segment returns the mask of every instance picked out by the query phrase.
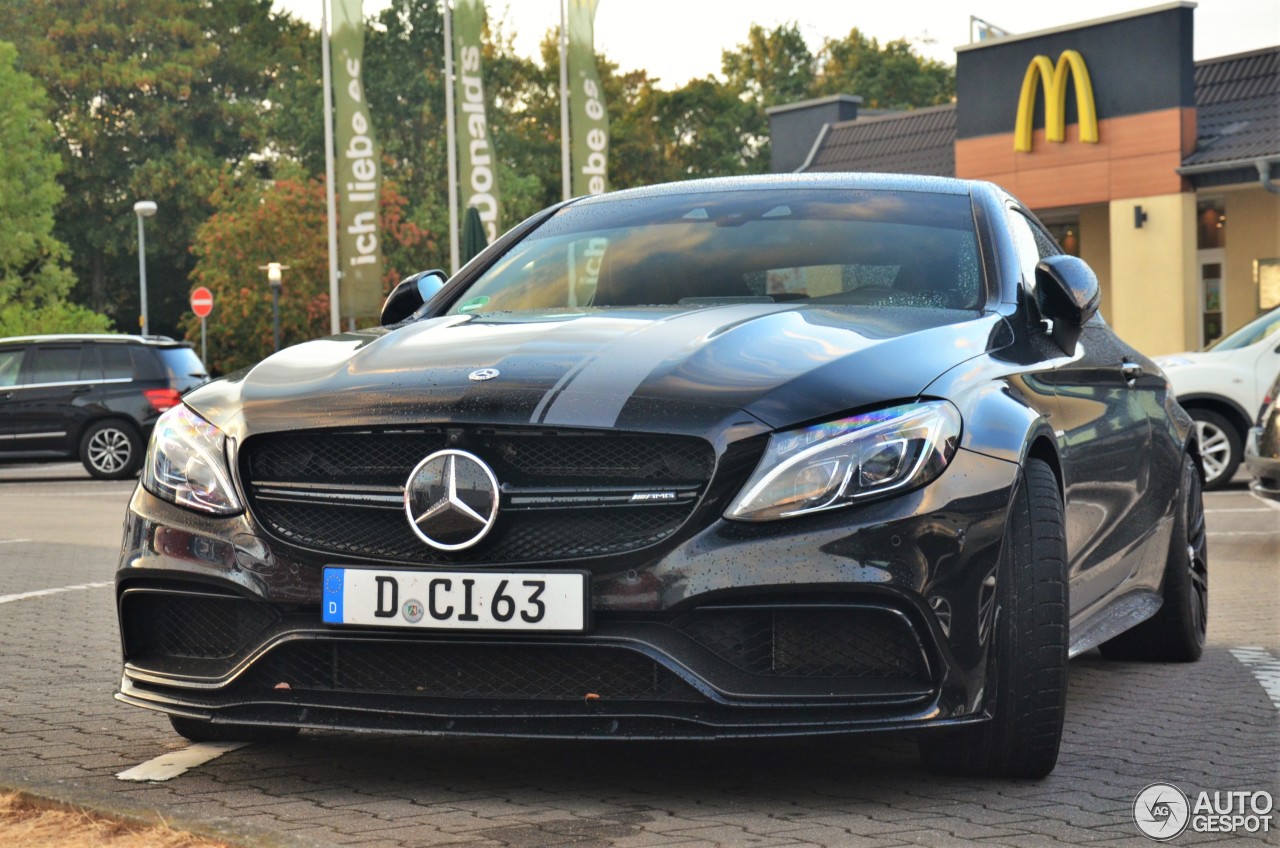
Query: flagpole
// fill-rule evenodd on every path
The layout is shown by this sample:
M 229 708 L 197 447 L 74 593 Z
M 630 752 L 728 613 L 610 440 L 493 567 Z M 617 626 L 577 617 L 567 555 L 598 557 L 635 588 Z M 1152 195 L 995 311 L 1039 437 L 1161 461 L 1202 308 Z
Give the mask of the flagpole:
M 324 127 L 326 170 L 326 188 L 330 303 L 331 309 L 330 332 L 335 335 L 341 332 L 339 278 L 337 240 L 337 223 L 335 189 L 333 106 L 328 15 L 330 0 L 322 0 L 322 17 L 321 28 L 324 104 Z
M 566 24 L 565 0 L 559 0 L 561 17 L 560 36 L 560 90 L 561 124 L 562 192 L 565 201 L 571 197 L 570 125 L 569 108 L 567 53 L 568 35 Z
M 458 238 L 458 172 L 454 100 L 453 44 L 451 12 L 451 0 L 444 0 L 445 76 L 445 92 L 447 144 L 449 221 L 449 230 L 451 275 L 458 272 L 460 253 Z

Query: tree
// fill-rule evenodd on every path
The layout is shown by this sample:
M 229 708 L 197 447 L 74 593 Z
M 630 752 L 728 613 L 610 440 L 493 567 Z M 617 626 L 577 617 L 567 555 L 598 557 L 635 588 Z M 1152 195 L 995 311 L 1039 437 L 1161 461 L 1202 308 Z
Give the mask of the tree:
M 815 59 L 799 31 L 797 23 L 790 23 L 767 31 L 756 23 L 750 27 L 747 42 L 722 53 L 722 70 L 730 86 L 739 91 L 761 108 L 802 100 L 809 97 L 815 80 Z
M 46 96 L 33 77 L 16 69 L 17 50 L 13 44 L 0 41 L 0 99 L 5 105 L 0 125 L 0 211 L 0 337 L 40 332 L 102 331 L 110 324 L 105 318 L 64 301 L 76 281 L 65 264 L 69 254 L 66 245 L 54 236 L 54 209 L 63 196 L 56 179 L 61 163 L 54 147 L 55 129 L 45 116 Z
M 214 294 L 215 311 L 207 323 L 209 366 L 215 373 L 226 373 L 255 363 L 272 351 L 272 318 L 271 295 L 262 266 L 275 261 L 287 266 L 280 303 L 282 344 L 289 345 L 328 334 L 330 324 L 325 191 L 323 182 L 294 167 L 272 181 L 225 179 L 212 197 L 217 211 L 198 229 L 192 251 L 196 260 L 191 282 L 208 287 Z M 384 183 L 381 201 L 381 221 L 387 265 L 384 281 L 385 292 L 415 268 L 401 269 L 393 264 L 400 252 L 430 240 L 429 234 L 402 218 L 406 202 L 391 183 Z M 180 321 L 187 338 L 198 337 L 200 321 L 188 311 Z
M 954 69 L 942 63 L 920 56 L 904 38 L 889 42 L 882 47 L 876 39 L 867 37 L 855 28 L 844 39 L 826 39 L 818 58 L 820 70 L 812 88 L 813 97 L 831 94 L 854 94 L 862 97 L 865 108 L 906 109 L 952 102 L 955 95 Z
M 212 212 L 208 198 L 223 177 L 268 148 L 269 116 L 281 90 L 295 79 L 309 35 L 306 25 L 271 10 L 271 0 L 12 0 L 5 28 L 18 44 L 22 64 L 49 92 L 48 114 L 57 125 L 64 170 L 56 231 L 72 249 L 72 267 L 79 281 L 77 297 L 115 316 L 121 326 L 132 328 L 137 309 L 136 226 L 131 204 L 142 197 L 156 201 L 161 210 L 148 226 L 148 266 L 153 324 L 161 331 L 173 329 L 186 300 L 187 278 L 194 261 L 189 251 L 197 226 Z

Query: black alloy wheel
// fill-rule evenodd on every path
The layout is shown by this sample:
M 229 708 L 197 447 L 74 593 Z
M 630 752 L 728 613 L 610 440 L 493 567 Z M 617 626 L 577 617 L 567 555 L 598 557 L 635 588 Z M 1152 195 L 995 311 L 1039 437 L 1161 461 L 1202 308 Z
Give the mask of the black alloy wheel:
M 1055 475 L 1046 462 L 1029 458 L 1012 502 L 1002 547 L 996 591 L 998 605 L 989 679 L 990 720 L 952 730 L 922 734 L 919 741 L 922 762 L 930 769 L 943 773 L 995 778 L 1041 778 L 1053 771 L 1059 751 L 1066 704 L 1068 633 L 1065 524 L 1063 502 Z
M 1190 455 L 1183 455 L 1182 476 L 1164 581 L 1162 605 L 1154 616 L 1100 646 L 1101 651 L 1107 659 L 1167 662 L 1191 662 L 1199 659 L 1206 643 L 1208 612 L 1208 572 L 1207 539 L 1200 470 Z

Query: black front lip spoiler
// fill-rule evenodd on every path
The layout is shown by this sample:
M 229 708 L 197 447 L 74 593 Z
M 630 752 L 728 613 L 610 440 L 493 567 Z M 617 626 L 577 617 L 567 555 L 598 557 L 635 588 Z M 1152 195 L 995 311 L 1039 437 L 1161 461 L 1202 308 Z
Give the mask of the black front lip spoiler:
M 780 706 L 840 704 L 908 706 L 926 701 L 937 695 L 935 683 L 922 681 L 869 679 L 830 680 L 770 679 L 743 672 L 697 645 L 691 655 L 689 642 L 660 625 L 635 622 L 599 622 L 593 633 L 575 638 L 544 637 L 535 643 L 547 647 L 572 647 L 593 646 L 621 648 L 641 653 L 668 669 L 713 703 L 732 705 Z M 254 665 L 275 650 L 292 643 L 373 643 L 450 644 L 448 637 L 411 635 L 384 630 L 302 627 L 286 619 L 274 631 L 228 668 L 224 663 L 186 659 L 176 668 L 125 662 L 125 678 L 174 690 L 215 693 L 221 698 Z M 864 604 L 812 605 L 816 608 L 865 609 L 910 621 L 904 613 L 892 607 Z M 917 647 L 924 669 L 931 668 L 928 653 L 917 639 Z M 509 644 L 507 639 L 492 636 L 475 643 L 495 645 Z M 513 645 L 529 644 L 529 640 L 516 640 Z
M 134 684 L 126 675 L 114 697 L 122 703 L 184 717 L 238 726 L 303 728 L 325 730 L 439 736 L 577 740 L 705 740 L 800 737 L 945 728 L 979 723 L 990 718 L 986 713 L 944 718 L 934 704 L 910 714 L 859 712 L 852 718 L 847 710 L 809 708 L 785 712 L 723 707 L 718 705 L 654 703 L 643 711 L 633 703 L 614 706 L 584 701 L 580 706 L 563 703 L 551 704 L 456 700 L 427 700 L 404 696 L 363 696 L 355 698 L 319 693 L 289 693 L 270 700 L 257 697 L 252 702 L 203 705 L 198 698 L 176 698 Z

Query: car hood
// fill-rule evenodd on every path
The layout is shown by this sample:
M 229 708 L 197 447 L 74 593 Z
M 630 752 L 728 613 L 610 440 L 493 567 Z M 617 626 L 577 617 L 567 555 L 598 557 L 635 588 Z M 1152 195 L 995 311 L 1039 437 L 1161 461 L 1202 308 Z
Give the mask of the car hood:
M 440 317 L 389 330 L 379 328 L 321 339 L 289 348 L 238 374 L 211 383 L 186 397 L 190 406 L 234 437 L 280 430 L 454 422 L 698 432 L 743 412 L 774 429 L 880 403 L 914 398 L 942 371 L 993 348 L 1003 325 L 1000 316 L 916 308 L 818 307 L 775 304 L 739 304 L 688 309 L 654 308 Z M 496 369 L 496 376 L 480 381 L 479 369 Z

